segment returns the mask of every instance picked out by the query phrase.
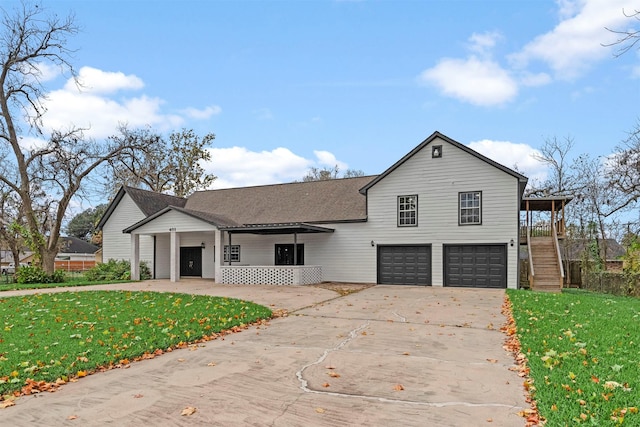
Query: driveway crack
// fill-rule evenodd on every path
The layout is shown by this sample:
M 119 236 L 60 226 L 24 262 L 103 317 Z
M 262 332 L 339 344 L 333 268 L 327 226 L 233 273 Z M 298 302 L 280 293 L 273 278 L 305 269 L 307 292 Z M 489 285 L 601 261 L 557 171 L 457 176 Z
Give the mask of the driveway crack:
M 305 370 L 312 366 L 318 365 L 324 361 L 331 352 L 338 351 L 351 341 L 355 339 L 360 331 L 364 329 L 369 326 L 370 322 L 368 320 L 367 322 L 350 331 L 347 337 L 333 348 L 325 349 L 322 355 L 315 361 L 303 366 L 301 369 L 296 372 L 296 376 L 301 384 L 300 387 L 304 392 L 320 393 L 319 391 L 308 388 L 308 382 L 303 378 L 303 374 Z

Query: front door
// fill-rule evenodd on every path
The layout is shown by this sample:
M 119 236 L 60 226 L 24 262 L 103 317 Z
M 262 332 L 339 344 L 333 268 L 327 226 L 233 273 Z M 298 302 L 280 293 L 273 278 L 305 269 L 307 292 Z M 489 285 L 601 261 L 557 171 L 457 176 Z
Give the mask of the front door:
M 202 248 L 198 246 L 196 247 L 180 247 L 180 276 L 195 276 L 202 277 Z
M 294 244 L 275 244 L 275 265 L 294 265 Z M 304 265 L 304 244 L 297 244 L 297 255 L 296 257 L 297 265 Z

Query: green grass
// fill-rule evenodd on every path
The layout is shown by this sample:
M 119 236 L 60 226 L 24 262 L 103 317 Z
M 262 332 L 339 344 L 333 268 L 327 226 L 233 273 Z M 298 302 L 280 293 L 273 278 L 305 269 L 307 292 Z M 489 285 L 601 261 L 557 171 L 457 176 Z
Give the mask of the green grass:
M 556 294 L 508 290 L 513 307 L 513 312 L 523 353 L 527 356 L 533 385 L 532 393 L 540 412 L 550 426 L 579 425 L 619 425 L 640 426 L 640 415 L 637 410 L 640 405 L 640 300 L 575 290 Z
M 53 382 L 59 379 L 65 381 L 102 368 L 129 361 L 154 352 L 201 339 L 218 332 L 270 317 L 272 313 L 268 308 L 249 302 L 228 298 L 169 293 L 117 291 L 85 291 L 0 298 L 0 392 L 0 397 L 22 389 L 28 380 Z

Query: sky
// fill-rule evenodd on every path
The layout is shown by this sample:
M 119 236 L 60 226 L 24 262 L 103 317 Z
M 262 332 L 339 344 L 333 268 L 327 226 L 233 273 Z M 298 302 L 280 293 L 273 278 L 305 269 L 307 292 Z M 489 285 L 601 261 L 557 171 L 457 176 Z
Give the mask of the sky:
M 632 0 L 466 0 L 381 1 L 313 0 L 285 1 L 135 1 L 55 1 L 43 1 L 44 10 L 63 16 L 73 14 L 82 31 L 68 42 L 82 87 L 52 69 L 44 71 L 48 111 L 42 123 L 47 130 L 74 125 L 91 128 L 86 134 L 99 141 L 115 133 L 119 123 L 133 128 L 148 126 L 164 134 L 187 127 L 200 135 L 215 133 L 211 162 L 204 168 L 218 177 L 213 188 L 289 182 L 301 179 L 311 166 L 361 170 L 366 174 L 380 174 L 436 130 L 538 181 L 547 176 L 544 166 L 532 157 L 548 138 L 571 138 L 576 142 L 571 155 L 608 156 L 640 121 L 640 57 L 638 48 L 616 58 L 616 47 L 606 47 L 619 37 L 608 29 L 626 30 L 640 23 L 624 16 L 640 6 Z M 2 0 L 0 7 L 10 11 L 19 2 Z

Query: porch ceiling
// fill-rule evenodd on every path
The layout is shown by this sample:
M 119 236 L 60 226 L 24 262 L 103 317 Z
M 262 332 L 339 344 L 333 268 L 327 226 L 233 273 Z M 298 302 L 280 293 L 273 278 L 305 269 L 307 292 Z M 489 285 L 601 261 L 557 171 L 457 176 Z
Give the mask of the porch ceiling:
M 248 224 L 240 226 L 220 227 L 220 231 L 225 231 L 233 233 L 258 234 L 264 235 L 277 234 L 289 234 L 312 233 L 330 233 L 334 232 L 334 229 L 305 223 L 284 223 L 280 224 Z
M 555 196 L 551 197 L 531 197 L 522 199 L 520 209 L 523 211 L 527 210 L 527 201 L 529 205 L 529 211 L 546 211 L 548 212 L 552 210 L 552 206 L 555 206 L 555 211 L 561 210 L 563 205 L 565 205 L 571 201 L 574 198 L 570 196 Z

